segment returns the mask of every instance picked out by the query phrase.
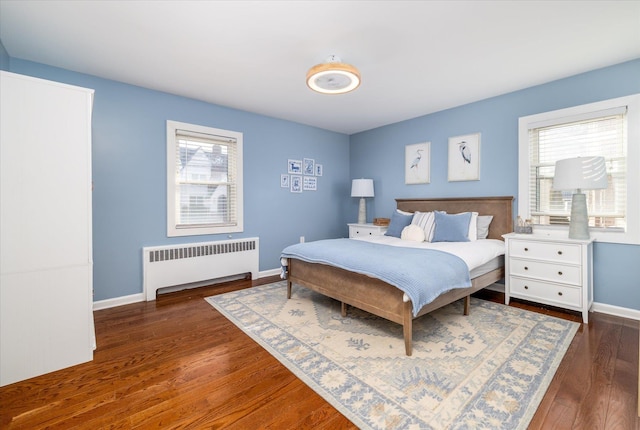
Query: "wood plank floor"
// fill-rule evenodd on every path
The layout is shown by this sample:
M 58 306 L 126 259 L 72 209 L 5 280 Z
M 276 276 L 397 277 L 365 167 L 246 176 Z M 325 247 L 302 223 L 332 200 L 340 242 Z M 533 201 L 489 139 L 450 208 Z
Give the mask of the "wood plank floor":
M 138 303 L 95 312 L 97 344 L 94 361 L 0 388 L 0 429 L 146 429 L 150 428 L 301 429 L 352 429 L 356 427 L 252 340 L 202 299 L 207 296 L 252 286 L 251 281 L 241 280 L 214 286 L 161 295 L 156 302 Z M 638 349 L 638 321 L 592 313 L 588 325 L 582 325 L 575 337 L 529 428 L 534 429 L 586 429 L 629 430 L 640 429 L 637 413 Z M 511 305 L 580 322 L 578 315 L 516 302 Z M 502 293 L 482 292 L 482 298 L 499 302 L 504 299 Z M 252 283 L 257 284 L 277 280 L 272 278 Z

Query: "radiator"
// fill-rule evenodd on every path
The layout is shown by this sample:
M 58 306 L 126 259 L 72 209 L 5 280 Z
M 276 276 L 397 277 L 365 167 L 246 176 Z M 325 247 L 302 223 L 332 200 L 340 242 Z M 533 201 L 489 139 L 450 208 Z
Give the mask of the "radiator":
M 251 273 L 252 279 L 257 279 L 259 267 L 259 238 L 247 238 L 243 239 L 196 243 L 167 246 L 143 247 L 143 283 L 144 293 L 147 301 L 156 300 L 157 289 L 211 280 L 240 274 Z

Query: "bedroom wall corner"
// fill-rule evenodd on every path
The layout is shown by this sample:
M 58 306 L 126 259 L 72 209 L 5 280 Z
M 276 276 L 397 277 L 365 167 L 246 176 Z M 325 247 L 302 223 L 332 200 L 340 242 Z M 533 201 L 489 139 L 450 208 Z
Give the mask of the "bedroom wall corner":
M 3 44 L 1 38 L 0 41 L 0 70 L 9 71 L 10 69 L 10 57 Z

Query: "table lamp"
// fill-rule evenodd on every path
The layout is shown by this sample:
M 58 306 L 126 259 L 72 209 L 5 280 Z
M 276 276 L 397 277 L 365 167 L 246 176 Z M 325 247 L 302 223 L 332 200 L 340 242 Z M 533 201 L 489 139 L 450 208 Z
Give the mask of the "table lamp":
M 604 157 L 578 157 L 576 158 L 564 159 L 556 162 L 553 184 L 553 189 L 560 190 L 577 190 L 572 196 L 572 198 L 569 233 L 569 238 L 574 239 L 589 239 L 588 220 L 588 216 L 586 202 L 586 195 L 580 190 L 603 189 L 607 188 L 608 184 L 605 161 Z
M 353 179 L 352 182 L 351 197 L 360 197 L 359 207 L 358 224 L 366 224 L 366 212 L 365 197 L 374 197 L 374 185 L 372 179 Z

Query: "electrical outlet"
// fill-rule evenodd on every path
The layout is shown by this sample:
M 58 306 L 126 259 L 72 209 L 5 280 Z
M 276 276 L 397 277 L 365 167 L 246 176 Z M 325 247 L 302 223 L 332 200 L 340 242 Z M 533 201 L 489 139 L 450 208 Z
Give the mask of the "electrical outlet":
M 304 236 L 300 236 L 300 243 L 304 243 L 305 242 L 305 238 Z

